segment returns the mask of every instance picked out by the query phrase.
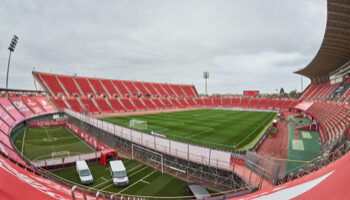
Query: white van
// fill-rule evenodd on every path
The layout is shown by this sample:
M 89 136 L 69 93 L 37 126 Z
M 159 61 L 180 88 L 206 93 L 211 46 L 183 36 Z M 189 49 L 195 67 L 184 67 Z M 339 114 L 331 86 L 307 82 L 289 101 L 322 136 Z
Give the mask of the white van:
M 93 178 L 91 173 L 86 162 L 83 160 L 81 161 L 77 161 L 76 164 L 76 169 L 82 184 L 88 184 L 93 183 Z
M 125 167 L 122 161 L 120 160 L 116 160 L 114 161 L 110 161 L 110 171 L 113 182 L 115 186 L 125 186 L 129 184 L 129 179 L 128 179 Z

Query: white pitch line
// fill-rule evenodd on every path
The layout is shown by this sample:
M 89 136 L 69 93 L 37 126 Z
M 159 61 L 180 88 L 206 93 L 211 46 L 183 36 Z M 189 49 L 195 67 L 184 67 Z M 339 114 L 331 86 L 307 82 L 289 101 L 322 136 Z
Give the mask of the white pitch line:
M 202 134 L 210 131 L 214 129 L 212 128 L 208 128 L 210 129 L 207 129 L 198 133 L 196 133 L 192 135 L 190 135 L 184 138 L 189 138 Z
M 144 180 L 141 180 L 141 182 L 143 182 L 147 184 L 151 184 L 150 183 Z
M 256 131 L 254 130 L 256 130 L 262 126 L 264 124 L 266 123 L 264 122 L 271 120 L 270 118 L 266 118 L 268 119 L 266 120 L 257 127 L 251 132 L 242 140 L 235 146 L 239 146 L 242 142 L 246 140 L 246 138 L 247 138 L 252 134 Z
M 154 171 L 141 179 L 130 185 L 122 190 L 118 192 L 119 194 L 131 187 L 138 183 L 139 182 L 144 180 L 142 179 L 144 179 L 150 176 L 156 172 L 157 172 L 155 169 Z
M 21 153 L 23 156 L 24 147 L 24 143 L 26 134 L 26 130 L 28 129 L 25 129 L 23 138 L 22 142 L 22 146 Z
M 131 171 L 130 172 L 142 165 L 144 164 L 140 164 L 135 167 L 127 171 Z
M 128 176 L 129 177 L 134 176 L 132 175 L 136 174 L 141 171 L 147 168 L 147 166 L 146 166 L 141 169 L 133 173 Z M 103 190 L 113 185 L 113 184 L 114 183 L 110 184 L 100 190 Z M 95 188 L 97 187 L 96 185 Z M 100 183 L 99 185 L 101 185 Z
M 104 181 L 101 183 L 93 187 L 96 188 L 101 185 L 113 179 L 109 179 L 109 180 Z M 102 190 L 106 188 L 107 188 L 107 186 L 102 189 L 100 190 Z M 112 182 L 111 186 L 113 184 Z M 109 184 L 108 187 L 110 186 Z

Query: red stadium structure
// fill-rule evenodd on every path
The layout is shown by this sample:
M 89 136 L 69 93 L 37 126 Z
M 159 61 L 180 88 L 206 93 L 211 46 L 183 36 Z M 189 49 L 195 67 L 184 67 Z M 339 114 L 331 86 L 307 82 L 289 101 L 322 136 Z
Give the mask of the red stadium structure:
M 80 136 L 103 151 L 103 164 L 107 155 L 118 155 L 111 149 L 105 150 L 108 145 L 116 149 L 120 146 L 136 144 L 159 152 L 176 160 L 183 160 L 203 170 L 203 165 L 212 171 L 224 172 L 235 177 L 240 186 L 220 196 L 212 198 L 235 199 L 350 199 L 350 191 L 347 184 L 350 178 L 348 170 L 350 163 L 350 127 L 349 99 L 350 95 L 350 50 L 350 0 L 328 0 L 328 19 L 324 40 L 318 53 L 309 65 L 295 73 L 311 78 L 311 83 L 303 92 L 298 99 L 273 97 L 257 95 L 257 91 L 245 91 L 246 95 L 238 96 L 230 96 L 200 97 L 194 85 L 185 85 L 108 79 L 70 76 L 37 72 L 32 73 L 35 80 L 44 91 L 9 90 L 1 88 L 0 108 L 0 199 L 71 199 L 91 199 L 108 198 L 99 192 L 92 192 L 61 182 L 48 175 L 46 170 L 25 159 L 12 144 L 11 135 L 16 129 L 32 122 L 45 121 L 64 116 L 68 118 L 70 122 L 63 122 Z M 283 115 L 291 112 L 306 116 L 314 122 L 310 128 L 318 131 L 322 145 L 319 157 L 297 173 L 280 176 L 273 168 L 269 168 L 259 162 L 252 163 L 250 158 L 257 155 L 253 152 L 228 152 L 181 143 L 179 150 L 196 151 L 201 155 L 201 160 L 195 157 L 179 155 L 170 150 L 157 148 L 156 141 L 166 143 L 177 143 L 155 135 L 149 135 L 146 143 L 140 143 L 139 138 L 124 134 L 122 128 L 100 121 L 98 117 L 119 114 L 134 114 L 148 112 L 197 109 L 198 108 L 230 108 L 268 110 L 277 110 Z M 96 131 L 82 132 L 79 128 L 80 123 Z M 210 152 L 210 158 L 206 161 L 204 152 Z M 98 133 L 105 136 L 97 140 Z M 213 164 L 213 155 L 217 162 Z M 115 138 L 120 143 L 113 143 Z M 114 199 L 112 194 L 108 199 Z M 135 196 L 140 199 L 145 197 Z

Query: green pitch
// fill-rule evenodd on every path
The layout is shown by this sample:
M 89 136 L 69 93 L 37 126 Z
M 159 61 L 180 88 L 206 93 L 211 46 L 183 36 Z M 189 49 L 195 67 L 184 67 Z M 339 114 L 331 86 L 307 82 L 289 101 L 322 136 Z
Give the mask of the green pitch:
M 79 154 L 95 152 L 96 150 L 69 130 L 66 126 L 58 126 L 56 127 L 37 127 L 25 128 L 20 131 L 17 136 L 14 140 L 14 144 L 19 151 L 30 160 L 42 160 L 49 159 L 53 158 L 52 153 L 57 152 L 62 152 L 62 153 L 53 157 L 63 157 L 68 156 L 66 152 L 68 151 L 70 156 Z
M 183 196 L 182 192 L 183 186 L 186 182 L 172 177 L 172 176 L 162 173 L 152 168 L 138 162 L 134 160 L 129 160 L 123 159 L 123 162 L 126 168 L 129 180 L 129 186 L 119 187 L 114 186 L 111 177 L 108 164 L 106 167 L 99 163 L 90 164 L 89 167 L 94 179 L 93 184 L 87 186 L 92 188 L 97 191 L 101 190 L 113 193 L 117 193 L 127 195 L 150 196 L 161 196 L 165 197 L 178 196 Z M 70 182 L 76 184 L 80 184 L 80 180 L 76 171 L 75 167 L 70 168 L 54 171 L 52 173 L 62 178 L 67 182 Z
M 126 127 L 129 127 L 129 121 L 133 119 L 147 121 L 147 129 L 141 131 L 149 133 L 152 131 L 163 133 L 168 138 L 180 141 L 226 150 L 240 150 L 249 149 L 253 147 L 276 115 L 276 113 L 268 112 L 240 111 L 203 109 L 201 110 L 197 110 L 176 112 L 155 114 L 106 118 L 102 119 L 106 121 Z

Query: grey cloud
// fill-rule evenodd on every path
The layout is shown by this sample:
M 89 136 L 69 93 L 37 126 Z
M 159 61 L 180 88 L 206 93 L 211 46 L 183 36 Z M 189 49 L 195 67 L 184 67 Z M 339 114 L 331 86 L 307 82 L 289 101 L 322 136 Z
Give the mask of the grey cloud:
M 114 1 L 14 1 L 6 0 L 0 4 L 0 23 L 2 27 L 0 33 L 0 61 L 2 69 L 6 69 L 8 52 L 7 47 L 13 33 L 19 35 L 20 39 L 13 58 L 10 74 L 10 87 L 30 89 L 34 87 L 30 73 L 33 67 L 39 71 L 67 74 L 77 73 L 83 76 L 95 76 L 103 78 L 133 79 L 137 80 L 195 84 L 199 92 L 204 92 L 202 73 L 205 69 L 210 72 L 209 93 L 241 93 L 243 89 L 259 89 L 263 92 L 274 92 L 276 88 L 283 86 L 287 90 L 300 88 L 300 77 L 292 73 L 307 65 L 316 54 L 323 37 L 326 20 L 326 0 L 312 0 L 281 0 L 191 1 L 180 0 L 174 1 L 153 0 L 149 1 L 128 1 L 124 0 Z M 5 73 L 0 73 L 0 88 L 5 85 Z

